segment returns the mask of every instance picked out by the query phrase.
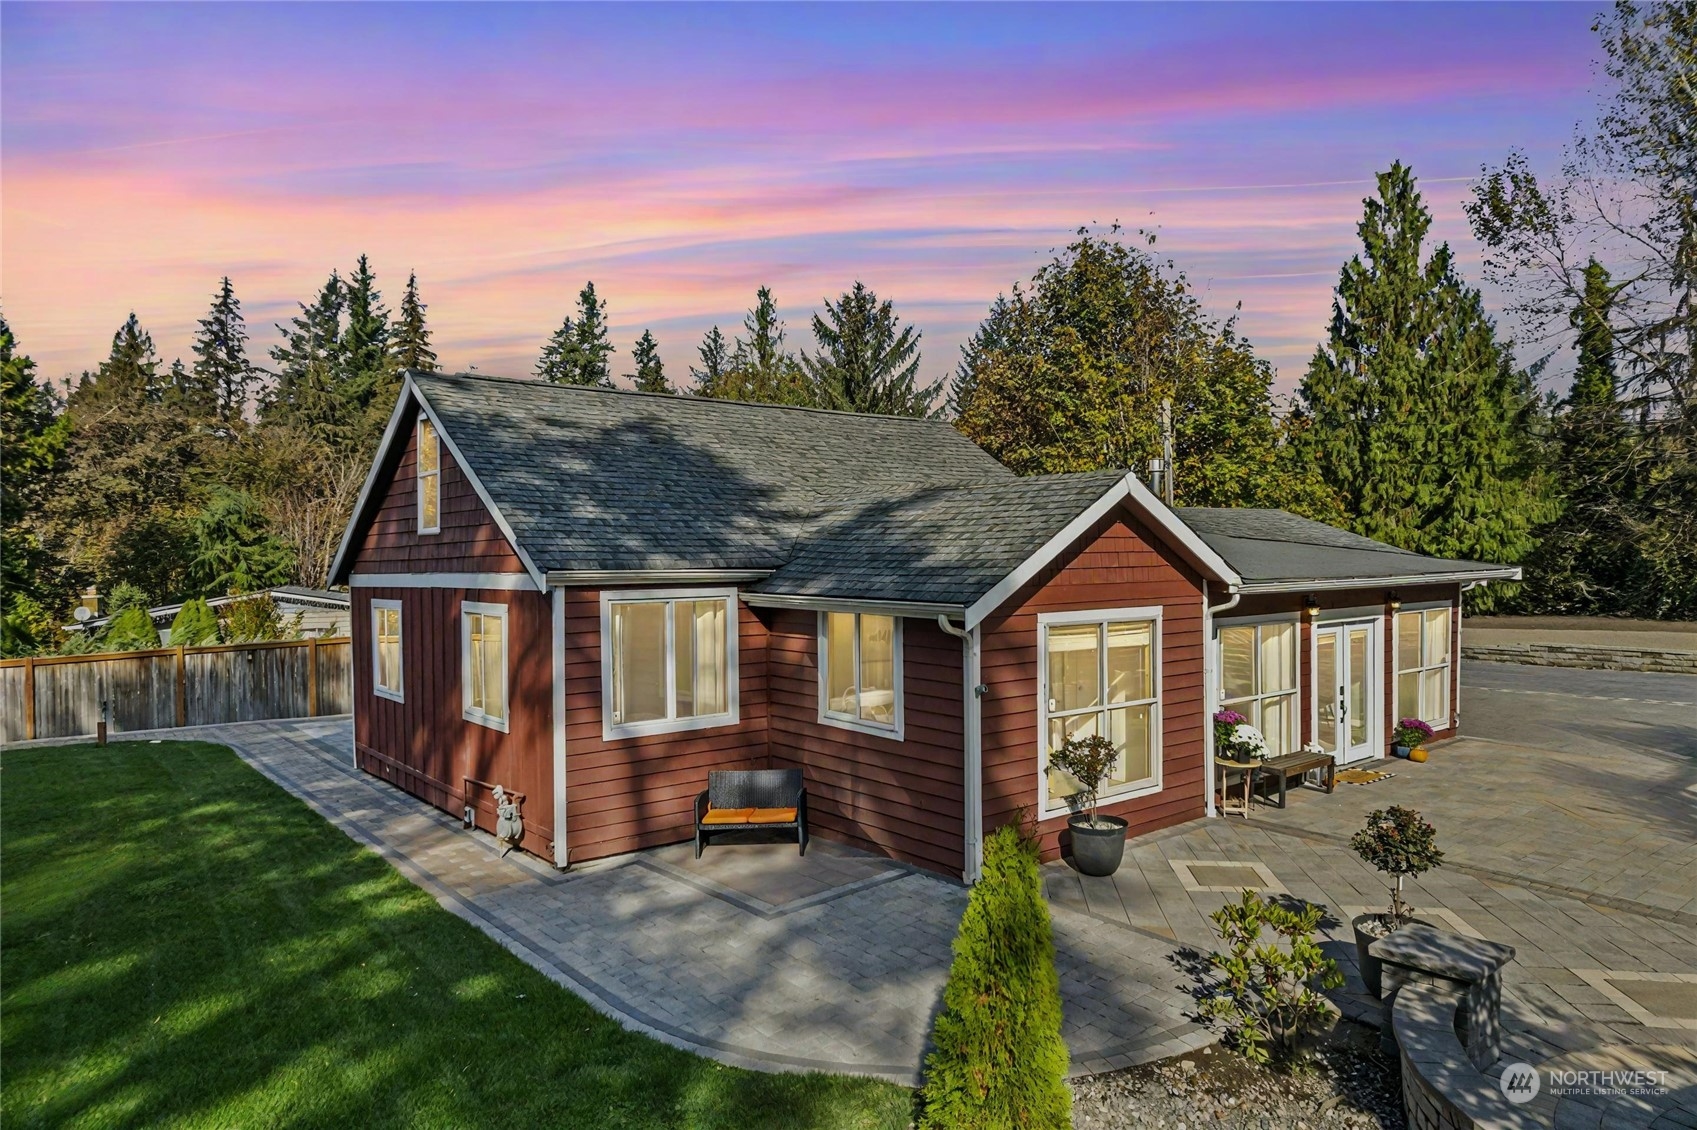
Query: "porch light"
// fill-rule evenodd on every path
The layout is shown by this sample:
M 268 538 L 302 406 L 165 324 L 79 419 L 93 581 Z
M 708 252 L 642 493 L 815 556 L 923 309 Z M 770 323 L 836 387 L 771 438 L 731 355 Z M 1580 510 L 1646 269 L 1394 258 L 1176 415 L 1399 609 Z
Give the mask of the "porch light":
M 1304 599 L 1303 607 L 1305 611 L 1310 618 L 1316 617 L 1320 608 L 1320 604 L 1316 596 L 1310 595 Z
M 1401 602 L 1399 593 L 1392 591 L 1387 594 L 1387 605 L 1391 612 L 1397 612 L 1401 606 Z

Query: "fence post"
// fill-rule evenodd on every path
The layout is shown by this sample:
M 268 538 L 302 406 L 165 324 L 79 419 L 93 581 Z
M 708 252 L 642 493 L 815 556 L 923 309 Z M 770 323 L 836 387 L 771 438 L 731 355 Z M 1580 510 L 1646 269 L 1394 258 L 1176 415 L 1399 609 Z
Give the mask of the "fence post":
M 33 740 L 36 736 L 35 674 L 33 657 L 26 656 L 24 660 L 24 684 L 23 693 L 24 701 L 25 735 L 26 740 Z
M 186 666 L 184 646 L 179 644 L 175 650 L 175 715 L 177 728 L 187 726 L 186 715 Z
M 307 641 L 307 713 L 309 717 L 316 717 L 319 712 L 318 661 L 318 637 L 309 637 Z

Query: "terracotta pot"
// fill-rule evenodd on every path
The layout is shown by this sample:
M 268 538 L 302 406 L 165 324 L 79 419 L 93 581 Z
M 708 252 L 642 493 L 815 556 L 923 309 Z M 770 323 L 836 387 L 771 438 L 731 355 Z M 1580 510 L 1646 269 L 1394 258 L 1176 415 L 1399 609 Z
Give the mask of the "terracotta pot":
M 1098 877 L 1112 875 L 1122 862 L 1128 821 L 1118 817 L 1099 815 L 1096 819 L 1100 827 L 1092 827 L 1087 816 L 1073 816 L 1068 822 L 1073 863 L 1081 874 Z

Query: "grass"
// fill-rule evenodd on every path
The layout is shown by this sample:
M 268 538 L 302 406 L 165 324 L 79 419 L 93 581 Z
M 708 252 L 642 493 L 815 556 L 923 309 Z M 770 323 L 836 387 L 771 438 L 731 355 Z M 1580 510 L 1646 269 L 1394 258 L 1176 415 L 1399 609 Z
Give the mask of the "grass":
M 770 1075 L 727 1067 L 624 1030 L 463 922 L 220 745 L 178 742 L 21 749 L 0 757 L 0 1056 L 5 1060 L 0 1119 L 6 1126 L 363 1126 L 877 1127 L 909 1125 L 913 1099 L 906 1089 L 871 1080 L 829 1075 Z

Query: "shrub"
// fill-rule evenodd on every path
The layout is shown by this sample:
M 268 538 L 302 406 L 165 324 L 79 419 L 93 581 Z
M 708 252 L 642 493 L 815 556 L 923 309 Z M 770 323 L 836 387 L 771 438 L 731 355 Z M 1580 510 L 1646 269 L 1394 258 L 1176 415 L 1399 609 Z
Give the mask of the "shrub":
M 1244 890 L 1240 903 L 1224 905 L 1211 916 L 1217 933 L 1226 944 L 1226 953 L 1213 952 L 1209 963 L 1221 974 L 1224 984 L 1201 1005 L 1201 1014 L 1228 1024 L 1225 1042 L 1253 1063 L 1265 1064 L 1275 1057 L 1288 1062 L 1294 1055 L 1299 1035 L 1318 1024 L 1329 1009 L 1317 989 L 1341 986 L 1344 978 L 1336 962 L 1325 956 L 1313 939 L 1323 910 L 1309 903 L 1297 910 L 1265 901 L 1253 890 Z M 1286 943 L 1261 944 L 1262 929 L 1270 929 Z
M 1069 1057 L 1061 1036 L 1061 1002 L 1049 913 L 1042 894 L 1036 845 L 1011 824 L 996 831 L 985 844 L 983 875 L 974 886 L 953 947 L 954 956 L 926 1067 L 921 1127 L 934 1130 L 1067 1127 L 1070 1123 L 1071 1094 L 1064 1081 Z
M 1402 718 L 1393 732 L 1392 744 L 1413 748 L 1421 745 L 1432 738 L 1435 732 L 1432 726 L 1417 718 Z
M 1412 915 L 1412 909 L 1403 903 L 1401 896 L 1405 876 L 1421 874 L 1441 864 L 1444 853 L 1435 844 L 1435 828 L 1414 810 L 1394 806 L 1369 813 L 1364 828 L 1352 837 L 1350 845 L 1360 858 L 1383 873 L 1395 876 L 1395 884 L 1391 891 L 1391 906 L 1385 922 L 1391 931 L 1397 929 Z
M 286 621 L 271 595 L 267 591 L 229 603 L 226 607 L 225 635 L 230 642 L 254 642 L 298 638 L 301 619 L 300 613 Z
M 186 646 L 190 647 L 217 642 L 219 626 L 217 616 L 204 598 L 195 598 L 185 602 L 173 620 L 170 630 L 170 641 L 173 646 Z
M 1085 810 L 1091 827 L 1097 827 L 1097 802 L 1101 783 L 1112 771 L 1119 759 L 1119 752 L 1111 740 L 1099 734 L 1083 738 L 1071 738 L 1050 755 L 1050 769 L 1062 771 L 1073 778 L 1081 788 L 1072 799 Z
M 160 636 L 146 608 L 132 605 L 118 613 L 109 620 L 101 642 L 104 649 L 111 651 L 125 651 L 157 648 L 161 646 Z

